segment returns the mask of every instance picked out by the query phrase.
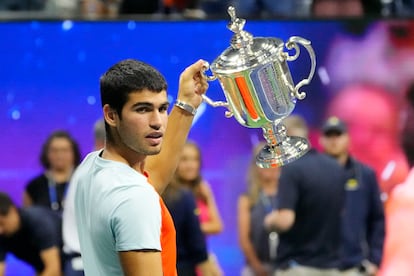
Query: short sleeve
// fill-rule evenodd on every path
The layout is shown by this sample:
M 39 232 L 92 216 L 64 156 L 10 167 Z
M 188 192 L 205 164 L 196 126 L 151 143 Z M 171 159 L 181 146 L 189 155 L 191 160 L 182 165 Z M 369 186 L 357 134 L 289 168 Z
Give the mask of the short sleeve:
M 299 186 L 298 171 L 294 170 L 294 167 L 287 165 L 281 169 L 281 174 L 279 179 L 278 194 L 277 192 L 278 200 L 278 209 L 284 209 L 295 210 L 298 198 L 299 192 Z
M 33 199 L 33 198 L 37 191 L 36 186 L 36 179 L 32 179 L 34 180 L 30 180 L 26 185 L 25 190 L 29 196 Z
M 122 193 L 123 197 L 111 215 L 110 221 L 111 227 L 115 240 L 115 247 L 117 251 L 144 250 L 154 250 L 161 251 L 160 234 L 161 236 L 161 209 L 159 200 L 159 196 L 152 187 L 148 183 L 148 187 L 137 186 L 128 188 L 128 191 Z

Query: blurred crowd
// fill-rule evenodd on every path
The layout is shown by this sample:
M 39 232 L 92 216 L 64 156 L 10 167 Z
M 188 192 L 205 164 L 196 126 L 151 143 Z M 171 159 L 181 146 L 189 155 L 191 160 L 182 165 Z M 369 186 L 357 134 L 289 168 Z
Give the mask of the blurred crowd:
M 246 192 L 239 196 L 237 213 L 239 245 L 245 261 L 241 275 L 354 275 L 410 275 L 412 267 L 407 264 L 413 254 L 405 241 L 412 239 L 412 225 L 403 225 L 407 222 L 399 219 L 400 210 L 412 216 L 412 172 L 397 182 L 402 184 L 393 192 L 385 180 L 376 178 L 374 169 L 349 154 L 350 141 L 361 141 L 357 134 L 368 133 L 355 128 L 347 114 L 356 114 L 355 98 L 348 104 L 345 99 L 337 97 L 332 101 L 328 119 L 320 131 L 321 153 L 314 148 L 305 157 L 290 165 L 280 168 L 263 169 L 256 166 L 254 157 L 264 144 L 255 145 L 247 173 Z M 81 158 L 77 143 L 67 131 L 58 131 L 51 134 L 42 147 L 40 159 L 44 171 L 29 181 L 23 194 L 23 207 L 15 205 L 6 194 L 0 194 L 0 276 L 5 270 L 4 261 L 7 253 L 11 253 L 32 265 L 37 272 L 52 271 L 52 275 L 84 275 L 76 237 L 65 237 L 64 222 L 64 207 L 68 209 L 68 189 L 72 175 Z M 135 15 L 144 15 L 151 18 L 193 19 L 226 18 L 228 5 L 235 5 L 238 17 L 259 19 L 272 18 L 278 19 L 320 17 L 411 16 L 414 12 L 414 0 L 162 0 L 158 1 L 150 0 L 1 0 L 0 15 L 33 12 L 53 17 L 118 18 Z M 205 265 L 214 267 L 215 275 L 224 275 L 219 261 L 207 245 L 208 236 L 222 233 L 224 225 L 211 186 L 202 175 L 202 154 L 198 145 L 188 140 L 181 155 L 176 172 L 163 197 L 172 215 L 177 230 L 178 264 L 179 275 L 201 275 Z M 308 138 L 308 129 L 304 120 L 296 117 L 296 121 L 285 120 L 288 131 L 300 131 L 289 135 Z M 95 150 L 102 149 L 105 133 L 103 120 L 94 125 Z M 412 165 L 411 124 L 406 123 L 406 155 Z M 344 94 L 350 97 L 372 94 L 366 87 L 354 86 Z M 384 207 L 379 188 L 391 196 Z M 385 146 L 375 146 L 374 139 L 369 138 L 367 143 L 387 153 Z M 386 113 L 383 108 L 374 119 L 384 125 L 385 120 L 377 119 Z M 407 94 L 412 106 L 414 85 Z M 413 114 L 411 105 L 406 114 L 407 123 Z M 382 106 L 370 98 L 372 106 Z M 382 135 L 376 131 L 377 142 Z M 357 119 L 359 124 L 363 116 L 359 115 Z M 393 222 L 387 224 L 384 217 Z M 364 154 L 368 146 L 363 146 Z
M 231 5 L 236 7 L 237 14 L 246 18 L 287 18 L 344 17 L 358 17 L 367 16 L 378 17 L 411 16 L 414 12 L 414 0 L 280 0 L 276 1 L 270 0 L 142 0 L 138 1 L 134 0 L 2 0 L 0 4 L 0 14 L 10 15 L 28 12 L 34 14 L 42 13 L 48 17 L 115 18 L 136 15 L 152 18 L 179 19 L 198 19 L 227 18 L 227 8 Z
M 360 139 L 352 130 L 352 122 L 341 116 L 330 115 L 318 130 L 320 151 L 311 143 L 309 152 L 294 162 L 281 167 L 261 168 L 256 164 L 256 156 L 266 143 L 262 142 L 253 146 L 250 164 L 246 171 L 245 192 L 239 195 L 237 207 L 237 234 L 244 261 L 240 276 L 310 276 L 364 276 L 413 275 L 412 257 L 413 223 L 408 218 L 413 216 L 413 175 L 414 153 L 412 120 L 414 115 L 414 83 L 406 91 L 403 113 L 401 141 L 410 169 L 402 180 L 389 191 L 389 198 L 386 202 L 381 196 L 381 183 L 372 167 L 359 160 L 350 152 L 351 142 Z M 29 180 L 23 193 L 23 206 L 16 205 L 6 193 L 0 192 L 0 275 L 6 275 L 6 255 L 10 253 L 33 267 L 39 275 L 68 276 L 84 276 L 83 265 L 77 233 L 78 224 L 74 220 L 74 198 L 73 173 L 79 164 L 81 158 L 77 142 L 68 131 L 57 131 L 50 134 L 42 146 L 39 158 L 44 170 Z M 223 276 L 224 272 L 218 258 L 208 245 L 208 237 L 222 233 L 224 226 L 214 193 L 202 172 L 202 148 L 193 141 L 187 141 L 179 156 L 178 165 L 172 178 L 162 196 L 171 214 L 176 230 L 178 276 Z M 310 139 L 306 119 L 294 114 L 282 120 L 288 136 Z M 106 139 L 104 121 L 99 119 L 94 126 L 94 150 L 101 151 Z

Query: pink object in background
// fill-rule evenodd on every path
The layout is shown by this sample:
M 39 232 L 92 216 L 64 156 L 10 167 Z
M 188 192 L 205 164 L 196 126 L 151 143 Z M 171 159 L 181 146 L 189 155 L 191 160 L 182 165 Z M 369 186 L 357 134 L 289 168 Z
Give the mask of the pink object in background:
M 414 167 L 410 173 L 405 182 L 396 186 L 392 192 L 387 204 L 386 211 L 386 235 L 383 259 L 382 266 L 377 276 L 410 276 L 414 275 L 414 267 L 413 263 L 414 257 L 414 176 Z

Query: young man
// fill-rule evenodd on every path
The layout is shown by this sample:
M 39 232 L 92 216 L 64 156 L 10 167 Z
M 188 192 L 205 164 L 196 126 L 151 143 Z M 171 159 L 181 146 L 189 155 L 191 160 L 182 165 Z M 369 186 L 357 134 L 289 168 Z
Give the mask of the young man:
M 265 224 L 268 228 L 279 232 L 279 242 L 275 264 L 278 276 L 334 276 L 340 273 L 337 267 L 339 261 L 341 217 L 343 206 L 345 176 L 343 170 L 335 160 L 312 149 L 296 161 L 282 167 L 279 181 L 277 210 L 273 211 L 265 217 Z M 288 135 L 308 138 L 308 130 L 305 120 L 297 115 L 292 115 L 284 120 Z
M 344 167 L 347 176 L 344 214 L 343 231 L 343 244 L 340 269 L 347 273 L 353 272 L 353 275 L 375 275 L 381 263 L 385 231 L 385 223 L 383 205 L 381 200 L 379 187 L 374 170 L 351 156 L 349 152 L 350 139 L 345 123 L 336 117 L 329 117 L 322 127 L 322 135 L 320 139 L 320 143 L 324 152 L 338 161 L 340 165 Z
M 24 209 L 17 208 L 8 195 L 0 192 L 0 276 L 5 275 L 5 258 L 7 253 L 11 253 L 21 260 L 27 263 L 33 267 L 40 276 L 57 276 L 61 275 L 60 255 L 60 227 L 60 223 L 52 212 L 42 207 L 28 207 Z
M 130 59 L 122 61 L 114 65 L 102 76 L 100 81 L 102 106 L 106 129 L 106 142 L 103 150 L 89 154 L 75 172 L 73 181 L 77 186 L 75 197 L 75 211 L 85 275 L 161 275 L 167 276 L 176 275 L 176 241 L 174 225 L 170 215 L 159 195 L 167 185 L 176 167 L 180 152 L 187 138 L 196 109 L 202 102 L 202 95 L 208 87 L 207 81 L 202 74 L 204 61 L 200 60 L 190 66 L 181 74 L 177 101 L 168 117 L 167 85 L 164 78 L 156 69 L 145 63 Z M 156 154 L 156 158 L 146 158 Z

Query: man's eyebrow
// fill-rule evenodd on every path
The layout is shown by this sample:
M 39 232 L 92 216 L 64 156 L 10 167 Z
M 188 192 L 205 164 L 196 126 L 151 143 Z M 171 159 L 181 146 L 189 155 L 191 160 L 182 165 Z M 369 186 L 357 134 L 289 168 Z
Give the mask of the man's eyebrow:
M 133 103 L 132 108 L 141 107 L 154 107 L 154 103 L 148 102 L 138 102 L 134 104 Z M 169 100 L 164 102 L 159 105 L 162 106 L 169 106 L 170 104 Z
M 147 102 L 138 102 L 134 104 L 133 103 L 132 108 L 141 107 L 147 107 L 145 106 L 149 107 L 153 107 L 154 106 L 153 103 Z

